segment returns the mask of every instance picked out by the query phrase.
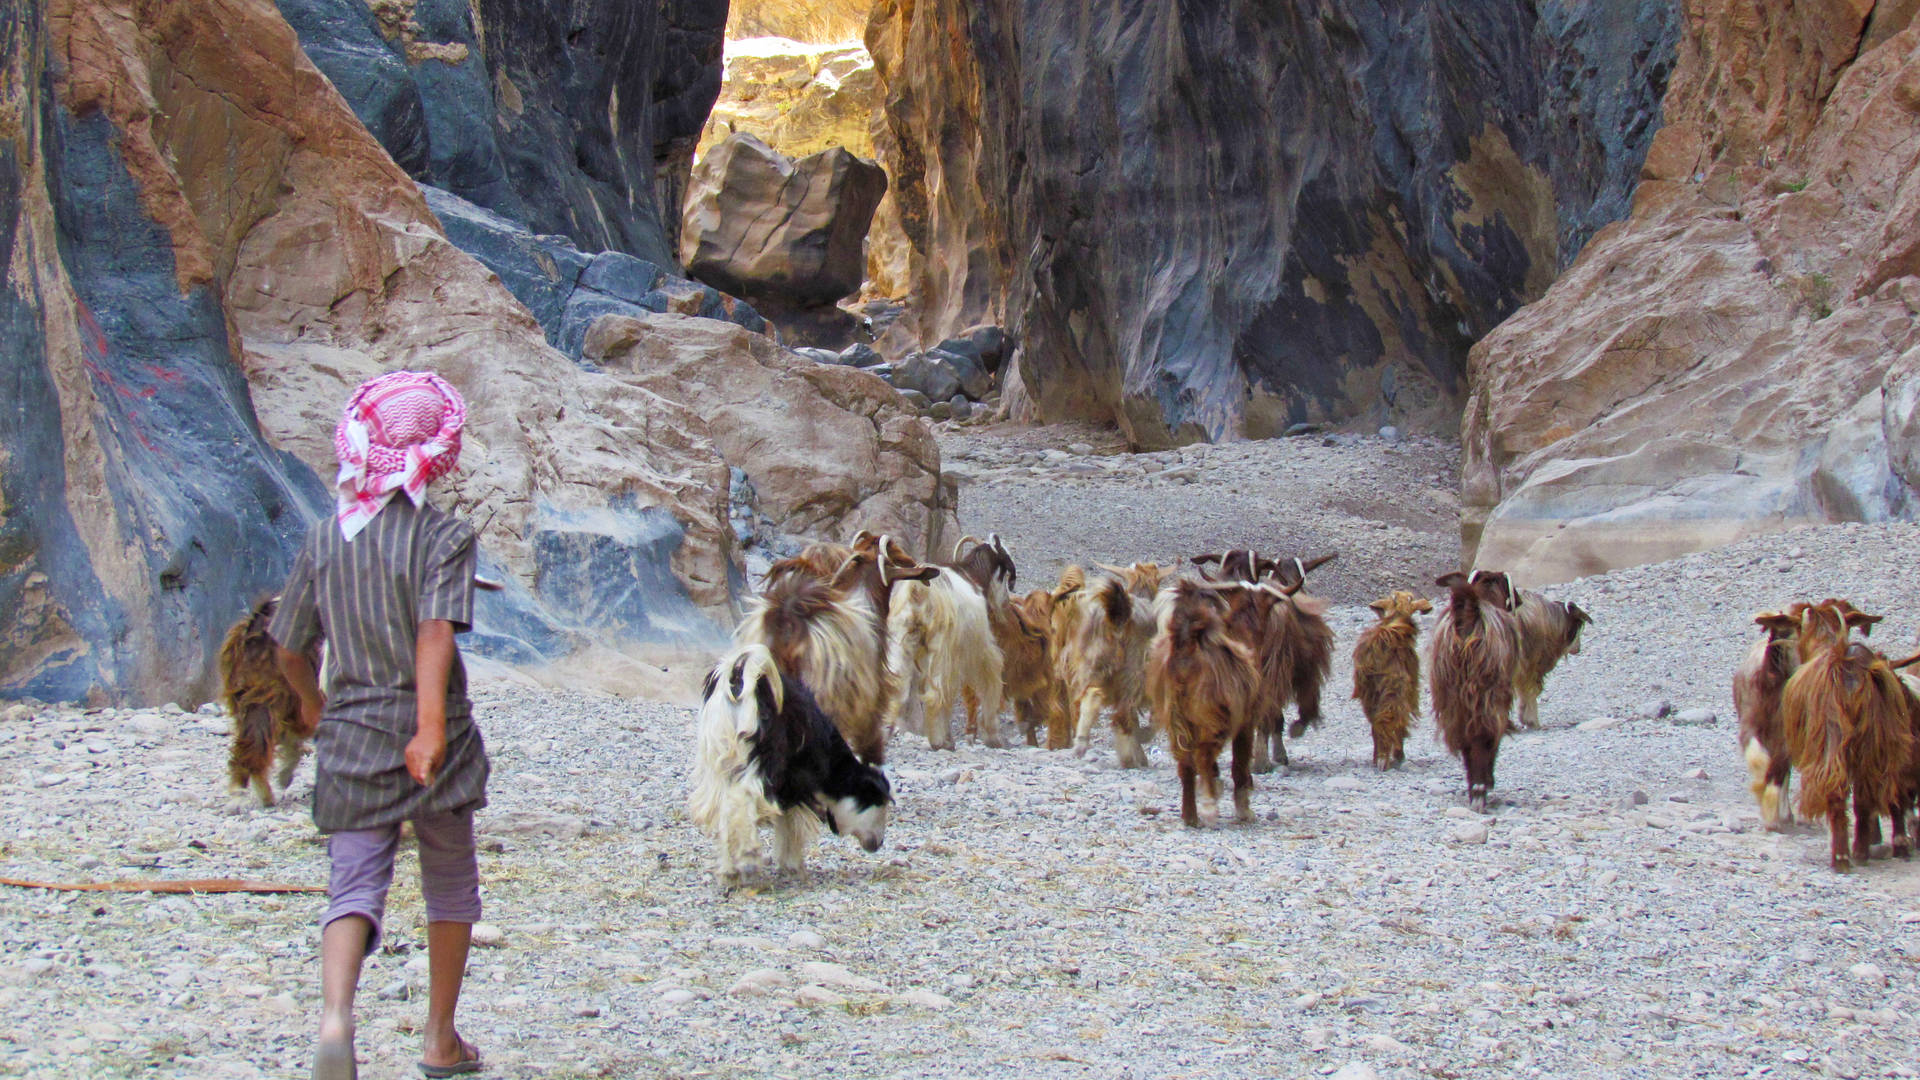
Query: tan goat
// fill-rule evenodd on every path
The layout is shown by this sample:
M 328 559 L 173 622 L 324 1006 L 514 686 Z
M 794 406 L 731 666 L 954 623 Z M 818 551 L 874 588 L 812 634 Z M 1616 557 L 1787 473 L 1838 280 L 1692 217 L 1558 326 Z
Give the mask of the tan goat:
M 1520 590 L 1513 610 L 1519 647 L 1515 670 L 1515 693 L 1519 713 L 1511 730 L 1539 729 L 1538 703 L 1546 679 L 1564 656 L 1579 655 L 1583 629 L 1591 623 L 1591 617 L 1575 603 L 1551 600 L 1534 591 Z
M 1792 760 L 1781 724 L 1780 705 L 1783 689 L 1799 663 L 1796 639 L 1799 626 L 1798 611 L 1802 606 L 1790 613 L 1764 612 L 1756 616 L 1753 622 L 1763 629 L 1734 676 L 1733 697 L 1739 720 L 1738 741 L 1751 778 L 1750 788 L 1760 808 L 1761 819 L 1766 828 L 1776 832 L 1792 821 L 1792 810 L 1787 800 Z
M 1433 611 L 1430 601 L 1402 589 L 1370 604 L 1380 620 L 1360 634 L 1353 655 L 1355 672 L 1353 697 L 1359 700 L 1372 730 L 1375 767 L 1383 771 L 1404 763 L 1404 740 L 1420 710 L 1420 676 L 1417 644 L 1419 629 L 1414 615 Z

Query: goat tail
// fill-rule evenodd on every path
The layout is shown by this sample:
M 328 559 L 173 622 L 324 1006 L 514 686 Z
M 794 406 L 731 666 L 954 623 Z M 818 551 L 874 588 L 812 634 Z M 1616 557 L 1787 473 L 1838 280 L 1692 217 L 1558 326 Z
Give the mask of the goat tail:
M 272 761 L 274 716 L 272 709 L 262 702 L 245 703 L 232 717 L 233 728 L 229 756 L 229 785 L 237 792 L 245 789 L 250 781 L 258 783 L 264 790 L 268 770 Z M 272 798 L 269 789 L 257 793 L 265 800 Z
M 1133 599 L 1124 582 L 1117 578 L 1109 577 L 1102 581 L 1096 596 L 1109 623 L 1116 626 L 1126 623 L 1131 617 L 1133 609 Z
M 1864 789 L 1866 804 L 1882 812 L 1890 812 L 1898 798 L 1904 773 L 1914 751 L 1909 699 L 1904 685 L 1885 659 L 1876 657 L 1865 674 L 1871 684 L 1858 721 L 1850 735 L 1846 753 L 1857 789 Z

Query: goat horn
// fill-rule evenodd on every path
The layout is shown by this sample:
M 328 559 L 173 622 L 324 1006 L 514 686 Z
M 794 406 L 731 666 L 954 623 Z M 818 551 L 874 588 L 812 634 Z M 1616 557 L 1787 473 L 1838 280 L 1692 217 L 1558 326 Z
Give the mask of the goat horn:
M 881 534 L 879 541 L 876 561 L 878 565 L 883 588 L 890 588 L 891 582 L 888 571 L 890 560 L 890 553 L 891 539 L 890 534 Z
M 1116 575 L 1124 575 L 1128 572 L 1127 568 L 1112 565 L 1099 562 L 1095 562 L 1095 566 L 1100 569 Z
M 1337 558 L 1339 552 L 1332 552 L 1303 563 L 1296 557 L 1296 564 L 1300 566 L 1302 573 L 1313 570 Z
M 1894 669 L 1904 668 L 1920 662 L 1920 652 L 1917 652 L 1912 655 L 1902 660 L 1890 662 L 1889 666 Z
M 962 556 L 962 550 L 968 543 L 979 544 L 978 538 L 968 534 L 955 543 L 951 555 L 951 559 L 957 562 Z
M 1004 556 L 1010 558 L 997 532 L 990 532 L 988 540 L 988 544 L 998 552 Z

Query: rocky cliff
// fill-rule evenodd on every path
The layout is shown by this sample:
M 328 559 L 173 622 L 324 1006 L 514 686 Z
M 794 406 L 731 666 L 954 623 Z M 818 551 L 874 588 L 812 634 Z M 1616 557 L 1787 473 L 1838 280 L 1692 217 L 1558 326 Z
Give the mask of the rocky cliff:
M 859 523 L 931 543 L 952 518 L 931 440 L 876 378 L 850 369 L 823 387 L 804 361 L 737 326 L 679 315 L 643 328 L 648 358 L 673 357 L 675 379 L 577 364 L 549 344 L 541 325 L 492 272 L 448 241 L 425 195 L 350 108 L 269 0 L 27 0 L 0 14 L 0 208 L 10 287 L 0 297 L 8 408 L 0 428 L 0 695 L 103 701 L 204 700 L 212 687 L 207 665 L 224 625 L 256 594 L 280 583 L 294 541 L 328 505 L 329 436 L 339 404 L 358 379 L 400 365 L 438 369 L 466 393 L 470 414 L 463 469 L 441 495 L 480 526 L 488 563 L 509 581 L 505 594 L 486 600 L 471 645 L 485 655 L 536 665 L 597 644 L 714 642 L 740 584 L 735 521 L 837 532 Z M 873 480 L 814 498 L 777 463 L 801 453 L 825 416 L 872 431 Z M 709 423 L 706 399 L 747 363 L 759 371 L 761 407 L 816 418 L 765 449 Z M 664 308 L 698 314 L 711 299 L 691 283 L 651 280 Z M 726 330 L 687 332 L 672 319 Z
M 1910 25 L 1916 4 L 1805 0 L 1756 7 L 1724 0 L 1687 0 L 1677 66 L 1664 105 L 1667 122 L 1652 145 L 1629 219 L 1603 230 L 1546 296 L 1495 330 L 1473 350 L 1464 432 L 1463 535 L 1469 557 L 1545 582 L 1656 559 L 1806 522 L 1911 518 L 1920 474 L 1920 339 L 1914 317 L 1920 310 L 1920 203 L 1910 179 L 1920 164 L 1920 30 Z
M 1546 288 L 1599 225 L 1621 214 L 1658 119 L 1676 33 L 1671 0 L 1577 0 L 1229 2 L 1179 6 L 1144 0 L 1089 5 L 947 0 L 880 0 L 866 37 L 886 87 L 886 130 L 878 142 L 915 255 L 910 274 L 919 341 L 928 344 L 971 324 L 1003 322 L 1020 345 L 1012 397 L 1029 416 L 1116 420 L 1135 444 L 1275 433 L 1298 421 L 1397 422 L 1446 431 L 1456 424 L 1468 346 Z

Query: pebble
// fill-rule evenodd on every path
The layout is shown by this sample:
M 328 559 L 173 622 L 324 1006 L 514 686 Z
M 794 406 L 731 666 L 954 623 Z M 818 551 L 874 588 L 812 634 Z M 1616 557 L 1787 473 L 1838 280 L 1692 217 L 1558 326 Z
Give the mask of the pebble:
M 394 980 L 378 990 L 376 996 L 383 1000 L 407 1000 L 409 989 L 409 983 L 403 978 Z
M 749 971 L 728 987 L 727 994 L 734 996 L 750 996 L 763 995 L 773 991 L 790 987 L 793 983 L 793 977 L 785 971 L 771 968 L 760 968 Z
M 1647 792 L 1636 788 L 1621 797 L 1619 805 L 1625 809 L 1648 805 L 1650 800 Z
M 865 993 L 884 993 L 887 989 L 883 984 L 853 973 L 841 964 L 815 961 L 801 963 L 797 970 L 798 976 L 805 981 L 831 987 Z
M 28 959 L 21 965 L 24 972 L 29 976 L 39 976 L 52 970 L 55 965 L 51 959 L 37 957 Z
M 1851 976 L 1858 980 L 1877 986 L 1883 986 L 1887 984 L 1888 978 L 1879 966 L 1870 962 L 1861 962 L 1853 965 L 1848 969 Z
M 1331 1075 L 1331 1080 L 1379 1080 L 1378 1075 L 1372 1066 L 1362 1061 L 1354 1061 L 1346 1064 Z
M 809 930 L 801 930 L 791 933 L 788 937 L 788 944 L 794 948 L 815 950 L 824 949 L 827 945 L 826 939 L 816 932 Z
M 941 1011 L 950 1008 L 953 1004 L 952 1000 L 938 993 L 923 989 L 915 989 L 893 996 L 889 1001 L 895 1005 Z
M 1607 730 L 1621 726 L 1627 722 L 1625 718 L 1617 717 L 1597 717 L 1583 721 L 1576 725 L 1576 730 L 1586 732 Z
M 1709 775 L 1705 769 L 1697 767 L 1686 771 L 1681 774 L 1682 778 L 1691 780 L 1702 781 L 1709 779 Z
M 496 925 L 489 923 L 482 922 L 473 924 L 471 934 L 472 944 L 479 947 L 492 948 L 504 945 L 506 938 L 504 931 Z
M 1672 722 L 1685 725 L 1704 726 L 1711 726 L 1717 724 L 1718 719 L 1716 711 L 1705 708 L 1690 708 L 1672 714 Z
M 806 1006 L 823 1006 L 830 1007 L 844 1005 L 848 999 L 839 993 L 816 984 L 802 985 L 795 993 L 794 998 L 796 1003 Z
M 1342 791 L 1353 791 L 1364 790 L 1367 785 L 1360 780 L 1350 776 L 1337 776 L 1325 780 L 1323 786 L 1329 790 Z
M 1479 845 L 1487 843 L 1491 831 L 1485 822 L 1470 822 L 1458 826 L 1449 836 L 1450 841 L 1457 844 L 1474 845 Z
M 1643 702 L 1634 709 L 1634 715 L 1638 718 L 1647 720 L 1664 718 L 1673 712 L 1672 703 L 1664 699 L 1656 699 Z
M 691 991 L 684 988 L 674 988 L 664 991 L 660 996 L 660 1001 L 670 1005 L 677 1005 L 689 1003 L 698 1000 L 698 995 Z

